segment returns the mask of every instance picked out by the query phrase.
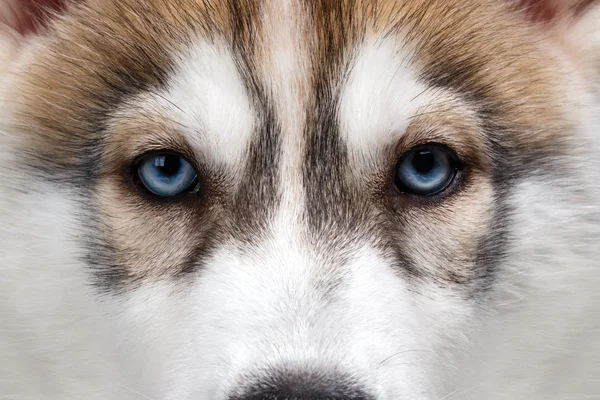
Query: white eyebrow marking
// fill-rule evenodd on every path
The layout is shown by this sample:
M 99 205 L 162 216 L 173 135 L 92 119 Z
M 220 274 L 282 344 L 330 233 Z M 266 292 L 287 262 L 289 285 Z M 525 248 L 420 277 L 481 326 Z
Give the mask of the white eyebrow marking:
M 175 59 L 179 67 L 168 83 L 168 89 L 161 93 L 157 101 L 165 108 L 168 115 L 182 126 L 182 132 L 188 142 L 207 161 L 225 165 L 237 171 L 244 164 L 247 146 L 251 139 L 255 124 L 255 115 L 249 95 L 246 90 L 230 49 L 224 43 L 208 44 L 202 40 Z
M 342 138 L 345 139 L 352 155 L 369 160 L 377 156 L 378 151 L 396 142 L 406 130 L 413 115 L 432 99 L 425 84 L 419 82 L 417 72 L 411 64 L 408 54 L 399 50 L 399 46 L 393 41 L 391 39 L 365 42 L 358 51 L 353 65 L 341 94 L 339 116 Z

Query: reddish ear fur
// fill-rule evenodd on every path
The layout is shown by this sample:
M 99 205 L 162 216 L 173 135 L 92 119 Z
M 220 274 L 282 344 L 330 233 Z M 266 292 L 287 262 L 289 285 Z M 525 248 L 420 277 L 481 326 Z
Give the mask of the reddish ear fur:
M 534 22 L 551 23 L 555 23 L 574 18 L 580 14 L 589 6 L 598 0 L 517 0 L 517 7 L 525 12 Z
M 552 42 L 568 61 L 573 64 L 583 77 L 595 87 L 600 83 L 600 0 L 509 0 L 531 20 L 533 24 L 542 27 Z
M 44 25 L 47 20 L 49 15 L 54 12 L 59 11 L 64 8 L 66 0 L 0 0 L 0 22 L 22 35 L 34 33 L 38 32 Z

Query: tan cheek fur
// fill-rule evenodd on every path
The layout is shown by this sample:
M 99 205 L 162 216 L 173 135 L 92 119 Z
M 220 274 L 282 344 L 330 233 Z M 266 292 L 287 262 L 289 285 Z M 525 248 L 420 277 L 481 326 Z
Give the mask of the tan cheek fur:
M 490 233 L 493 213 L 494 190 L 490 181 L 481 175 L 472 178 L 468 189 L 460 192 L 438 207 L 424 208 L 412 208 L 406 211 L 402 217 L 403 223 L 403 231 L 401 235 L 401 239 L 416 266 L 430 278 L 432 277 L 440 283 L 469 283 L 478 271 L 476 263 L 481 243 Z
M 441 284 L 456 283 L 468 283 L 478 272 L 476 263 L 481 244 L 486 237 L 491 234 L 496 193 L 492 181 L 492 160 L 485 144 L 485 137 L 475 113 L 466 105 L 450 96 L 442 96 L 416 114 L 396 149 L 388 158 L 393 162 L 403 153 L 416 146 L 431 143 L 443 144 L 454 150 L 467 166 L 461 171 L 460 183 L 452 194 L 442 200 L 435 200 L 429 203 L 392 194 L 392 214 L 391 219 L 396 226 L 392 229 L 396 244 L 401 242 L 403 250 L 410 258 L 419 272 Z M 389 186 L 389 176 L 385 176 L 381 184 Z
M 103 229 L 102 233 L 114 250 L 115 261 L 125 269 L 131 281 L 143 281 L 169 278 L 177 275 L 208 246 L 217 234 L 215 223 L 218 214 L 216 200 L 218 192 L 212 191 L 209 198 L 199 196 L 183 204 L 175 202 L 167 203 L 152 200 L 152 196 L 146 194 L 140 184 L 135 182 L 134 160 L 147 152 L 167 149 L 179 152 L 193 162 L 199 160 L 178 130 L 178 125 L 158 111 L 147 107 L 143 109 L 133 107 L 116 114 L 107 129 L 108 135 L 100 164 L 102 172 L 95 199 L 100 207 L 100 221 Z M 206 182 L 202 182 L 203 190 L 206 190 Z
M 176 207 L 163 208 L 150 206 L 114 182 L 107 180 L 100 184 L 97 193 L 97 201 L 100 207 L 100 214 L 103 225 L 103 236 L 108 239 L 108 244 L 114 248 L 113 256 L 118 265 L 125 267 L 130 280 L 135 281 L 144 280 L 167 279 L 181 272 L 182 267 L 195 250 L 195 246 L 203 239 L 203 235 L 210 227 L 210 223 L 201 224 L 202 220 L 198 221 L 195 214 L 188 210 Z

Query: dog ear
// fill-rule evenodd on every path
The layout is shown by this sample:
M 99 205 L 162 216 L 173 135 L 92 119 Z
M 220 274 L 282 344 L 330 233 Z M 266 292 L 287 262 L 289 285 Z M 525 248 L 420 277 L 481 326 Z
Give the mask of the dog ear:
M 39 35 L 43 35 L 48 22 L 54 17 L 58 15 L 65 9 L 67 0 L 0 0 L 0 72 L 15 56 L 22 42 L 28 37 Z
M 515 3 L 516 8 L 523 12 L 528 18 L 537 23 L 552 24 L 560 23 L 568 21 L 572 22 L 583 14 L 598 1 L 595 0 L 516 0 Z
M 600 82 L 600 0 L 512 0 L 515 7 L 521 13 L 534 25 L 539 28 L 564 55 L 579 68 L 596 82 Z
M 36 34 L 40 33 L 46 24 L 52 17 L 64 9 L 66 2 L 65 0 L 0 0 L 0 23 L 5 30 L 9 29 L 14 33 L 21 35 Z

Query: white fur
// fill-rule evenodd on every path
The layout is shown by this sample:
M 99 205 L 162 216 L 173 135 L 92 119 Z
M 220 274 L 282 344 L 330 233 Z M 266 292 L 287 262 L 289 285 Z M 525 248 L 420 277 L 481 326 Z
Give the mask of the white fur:
M 350 68 L 350 72 L 342 91 L 339 117 L 343 135 L 346 139 L 349 149 L 360 152 L 355 162 L 366 161 L 370 165 L 378 161 L 382 150 L 394 146 L 405 132 L 410 123 L 410 118 L 415 115 L 420 108 L 428 104 L 432 98 L 432 94 L 426 85 L 417 81 L 418 72 L 405 51 L 399 51 L 397 43 L 391 39 L 366 41 L 357 51 Z
M 0 265 L 2 272 L 0 283 L 0 319 L 2 323 L 0 330 L 0 399 L 73 399 L 77 398 L 104 399 L 130 399 L 129 392 L 120 386 L 121 374 L 110 355 L 113 351 L 112 334 L 105 330 L 104 309 L 92 293 L 84 266 L 77 261 L 78 251 L 72 237 L 77 234 L 77 223 L 72 219 L 77 205 L 76 193 L 60 192 L 43 182 L 19 175 L 18 169 L 9 167 L 16 164 L 7 140 L 1 140 L 3 151 L 0 157 L 0 162 L 12 172 L 3 174 L 0 186 L 0 211 L 2 218 L 0 229 Z
M 600 119 L 597 100 L 585 98 L 572 114 L 579 128 L 572 137 L 572 181 L 550 178 L 519 182 L 510 201 L 517 211 L 510 223 L 514 243 L 493 291 L 491 309 L 461 295 L 451 288 L 429 284 L 417 291 L 390 267 L 391 260 L 366 240 L 348 249 L 349 261 L 340 267 L 305 242 L 306 223 L 297 217 L 305 206 L 299 179 L 282 180 L 283 202 L 264 240 L 249 248 L 237 243 L 223 244 L 187 286 L 164 282 L 146 285 L 127 294 L 101 295 L 94 292 L 87 269 L 78 258 L 83 250 L 77 235 L 83 228 L 75 217 L 83 201 L 75 191 L 61 190 L 38 177 L 24 175 L 16 162 L 21 143 L 10 134 L 11 116 L 9 100 L 0 101 L 0 290 L 0 398 L 53 400 L 76 399 L 226 400 L 226 395 L 247 383 L 247 376 L 267 367 L 338 368 L 359 377 L 379 400 L 416 399 L 517 399 L 552 400 L 600 398 L 600 260 L 597 242 L 600 237 L 600 186 L 597 182 Z M 140 107 L 155 107 L 183 126 L 184 137 L 209 162 L 237 171 L 243 164 L 256 120 L 252 106 L 227 47 L 200 42 L 182 55 L 179 68 L 166 91 L 139 99 Z M 390 42 L 365 43 L 344 88 L 339 117 L 350 153 L 361 171 L 365 159 L 373 164 L 380 150 L 402 136 L 411 117 L 434 99 L 416 79 L 416 72 Z M 300 131 L 302 116 L 289 83 L 303 80 L 303 69 L 289 75 L 292 65 L 284 63 L 271 80 L 272 95 L 283 113 L 285 177 L 300 176 Z M 291 41 L 283 40 L 275 59 L 296 58 Z M 345 288 L 329 297 L 317 288 L 342 279 Z
M 177 70 L 168 84 L 167 90 L 149 95 L 167 117 L 174 120 L 190 145 L 197 150 L 199 157 L 212 166 L 223 166 L 229 170 L 238 171 L 245 159 L 245 150 L 251 138 L 255 122 L 255 114 L 229 49 L 222 43 L 211 44 L 200 40 L 195 46 L 181 54 L 177 64 Z
M 368 40 L 356 49 L 346 80 L 343 85 L 340 98 L 339 119 L 342 137 L 346 142 L 352 162 L 352 166 L 360 176 L 369 175 L 380 168 L 382 158 L 393 149 L 404 135 L 416 116 L 441 109 L 445 111 L 454 110 L 469 118 L 473 113 L 458 96 L 443 88 L 431 88 L 418 79 L 418 71 L 408 50 L 402 46 L 399 39 L 377 39 Z M 435 128 L 441 133 L 448 129 L 442 125 Z
M 600 235 L 600 182 L 597 177 L 600 166 L 600 99 L 595 94 L 598 90 L 581 73 L 570 76 L 569 90 L 564 90 L 565 106 L 577 128 L 569 142 L 572 152 L 569 162 L 568 180 L 548 177 L 521 182 L 515 189 L 510 205 L 517 211 L 511 226 L 514 244 L 495 291 L 493 312 L 484 321 L 481 328 L 485 335 L 479 335 L 465 363 L 460 365 L 464 394 L 456 398 L 475 399 L 483 398 L 504 399 L 524 398 L 539 399 L 600 399 L 600 290 L 600 262 L 598 242 Z

